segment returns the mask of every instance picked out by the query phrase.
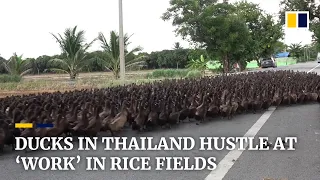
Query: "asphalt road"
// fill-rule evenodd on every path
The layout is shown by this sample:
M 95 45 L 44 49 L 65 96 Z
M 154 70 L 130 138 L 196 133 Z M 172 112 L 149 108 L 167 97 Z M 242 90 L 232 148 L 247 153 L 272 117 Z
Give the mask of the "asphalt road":
M 8 152 L 0 157 L 0 180 L 19 180 L 26 179 L 41 180 L 46 179 L 51 180 L 86 180 L 90 179 L 97 180 L 176 180 L 255 180 L 266 178 L 271 178 L 275 179 L 284 178 L 292 180 L 307 180 L 320 179 L 320 118 L 319 104 L 310 104 L 287 107 L 270 108 L 270 110 L 259 114 L 249 114 L 236 116 L 233 120 L 226 120 L 218 119 L 199 125 L 192 123 L 181 123 L 177 129 L 165 130 L 149 133 L 137 134 L 130 131 L 123 133 L 129 138 L 133 136 L 151 136 L 158 140 L 163 136 L 168 137 L 172 136 L 177 137 L 189 136 L 195 139 L 197 145 L 199 137 L 207 136 L 212 137 L 230 136 L 234 137 L 253 136 L 259 137 L 262 136 L 269 137 L 270 141 L 274 143 L 275 137 L 295 136 L 298 140 L 295 151 L 230 151 L 226 150 L 218 151 L 200 151 L 196 149 L 189 151 L 103 151 L 104 146 L 100 143 L 97 151 L 46 151 L 25 153 L 23 152 Z M 217 169 L 213 171 L 206 170 L 196 171 L 157 171 L 153 170 L 147 171 L 110 171 L 110 162 L 108 159 L 113 156 L 126 157 L 151 157 L 151 165 L 154 170 L 155 164 L 155 157 L 163 156 L 174 157 L 190 157 L 191 160 L 195 157 L 216 157 Z M 18 155 L 22 156 L 45 157 L 80 156 L 81 160 L 79 164 L 75 165 L 76 171 L 25 171 L 21 164 L 16 164 L 16 158 Z M 86 171 L 86 164 L 85 157 L 89 156 L 102 157 L 107 157 L 106 170 L 92 171 Z M 288 69 L 302 71 L 312 71 L 320 73 L 320 68 L 316 62 L 308 62 L 308 63 L 293 65 L 285 67 L 281 67 L 271 70 L 283 70 Z M 264 71 L 272 69 L 260 69 Z

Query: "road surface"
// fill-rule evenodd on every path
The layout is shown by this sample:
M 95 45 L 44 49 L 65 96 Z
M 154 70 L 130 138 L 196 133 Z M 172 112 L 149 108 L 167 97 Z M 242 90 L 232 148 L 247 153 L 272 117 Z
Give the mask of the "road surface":
M 277 179 L 281 178 L 293 180 L 307 180 L 320 179 L 320 111 L 319 104 L 309 104 L 288 107 L 270 108 L 270 110 L 259 114 L 249 114 L 236 116 L 233 120 L 216 120 L 208 122 L 204 125 L 197 125 L 194 123 L 183 123 L 176 129 L 141 134 L 141 136 L 153 136 L 156 140 L 163 136 L 188 136 L 197 139 L 203 136 L 234 136 L 241 137 L 245 135 L 268 136 L 271 142 L 276 137 L 294 136 L 298 138 L 298 142 L 295 147 L 296 151 L 229 151 L 225 150 L 219 151 L 200 151 L 196 150 L 186 151 L 104 151 L 102 145 L 99 146 L 97 151 L 78 151 L 50 152 L 46 151 L 25 153 L 21 152 L 8 153 L 4 155 L 0 156 L 0 179 L 7 180 L 21 180 L 25 179 L 40 180 L 46 179 L 51 180 L 133 180 L 222 180 L 257 180 L 265 178 Z M 118 156 L 123 156 L 134 157 L 139 156 L 155 158 L 156 156 L 187 157 L 216 157 L 217 169 L 213 171 L 206 170 L 198 171 L 157 171 L 153 170 L 149 171 L 111 171 L 107 170 L 93 171 L 85 171 L 85 156 L 105 157 Z M 58 156 L 81 156 L 81 160 L 79 164 L 75 166 L 76 171 L 27 171 L 23 170 L 22 165 L 15 162 L 18 155 L 25 156 L 51 157 Z M 310 62 L 306 63 L 276 68 L 283 70 L 288 69 L 311 72 L 312 71 L 320 73 L 320 68 L 316 62 Z M 132 132 L 126 132 L 129 137 L 133 135 Z

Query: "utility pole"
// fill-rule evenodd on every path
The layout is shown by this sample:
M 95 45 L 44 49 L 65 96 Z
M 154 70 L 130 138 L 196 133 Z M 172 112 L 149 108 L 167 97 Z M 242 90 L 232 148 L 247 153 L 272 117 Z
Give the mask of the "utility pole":
M 120 78 L 124 84 L 125 81 L 125 65 L 124 48 L 124 43 L 123 26 L 123 15 L 122 4 L 122 0 L 119 0 L 119 46 L 120 54 L 119 58 L 120 62 Z

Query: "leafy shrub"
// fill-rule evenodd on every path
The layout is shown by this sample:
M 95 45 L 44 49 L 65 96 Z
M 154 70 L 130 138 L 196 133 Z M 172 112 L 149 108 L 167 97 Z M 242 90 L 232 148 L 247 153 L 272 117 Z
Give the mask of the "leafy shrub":
M 208 69 L 208 65 L 209 59 L 205 59 L 203 55 L 201 55 L 199 59 L 195 59 L 195 60 L 193 59 L 188 62 L 187 67 L 190 69 L 195 70 L 199 70 L 203 72 L 207 69 Z M 212 65 L 214 65 L 213 63 Z
M 20 82 L 21 81 L 21 77 L 18 75 L 10 75 L 4 74 L 6 75 L 0 75 L 0 83 L 16 82 Z

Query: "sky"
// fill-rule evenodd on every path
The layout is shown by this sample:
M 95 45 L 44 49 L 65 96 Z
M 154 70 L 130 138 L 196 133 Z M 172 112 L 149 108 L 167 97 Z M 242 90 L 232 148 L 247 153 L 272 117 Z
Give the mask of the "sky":
M 97 37 L 98 33 L 102 31 L 108 39 L 110 30 L 118 31 L 119 25 L 118 20 L 118 0 L 27 0 L 9 0 L 11 1 L 1 0 L 0 5 L 1 9 L 0 14 L 0 56 L 8 59 L 14 52 L 25 57 L 35 58 L 42 55 L 52 55 L 59 54 L 60 50 L 58 44 L 50 33 L 62 33 L 67 28 L 74 27 L 76 24 L 80 30 L 85 30 L 87 42 Z M 169 0 L 123 0 L 123 11 L 124 33 L 133 34 L 131 41 L 131 47 L 139 45 L 143 47 L 145 52 L 160 51 L 164 49 L 172 49 L 175 42 L 179 42 L 185 48 L 189 47 L 189 44 L 180 38 L 175 36 L 174 29 L 170 22 L 165 22 L 160 18 L 162 14 L 169 6 Z M 285 30 L 286 35 L 284 41 L 286 44 L 297 43 L 307 44 L 311 42 L 311 33 L 304 30 Z M 269 13 L 276 14 L 279 10 L 279 4 L 280 0 L 247 0 L 250 2 L 259 3 L 261 8 L 265 10 Z M 96 50 L 100 49 L 100 45 L 97 41 L 90 50 Z

